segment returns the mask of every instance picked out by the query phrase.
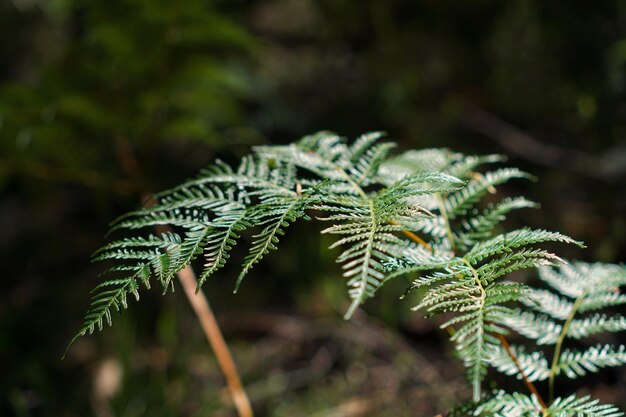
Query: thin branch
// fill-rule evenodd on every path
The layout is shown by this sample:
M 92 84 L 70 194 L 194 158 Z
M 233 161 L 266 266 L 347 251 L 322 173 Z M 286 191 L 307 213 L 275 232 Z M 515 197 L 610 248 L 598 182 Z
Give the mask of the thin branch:
M 551 403 L 554 398 L 554 386 L 556 374 L 558 367 L 560 355 L 563 343 L 573 319 L 583 300 L 587 293 L 585 289 L 577 298 L 564 324 L 561 332 L 558 337 L 556 344 L 549 375 L 549 398 Z
M 512 360 L 516 366 L 521 376 L 523 381 L 527 387 L 536 397 L 542 408 L 542 413 L 546 416 L 548 415 L 547 412 L 548 407 L 532 382 L 528 379 L 515 354 L 512 350 L 508 342 L 502 334 L 496 333 L 496 337 L 498 338 Z
M 403 235 L 404 234 L 412 240 L 426 248 L 426 249 L 432 253 L 433 251 L 432 247 L 425 241 L 414 233 L 410 231 L 406 230 L 402 230 Z M 392 220 L 388 223 L 395 225 L 399 225 L 399 223 L 393 220 Z
M 253 411 L 248 397 L 240 379 L 235 362 L 225 341 L 216 319 L 206 297 L 202 291 L 196 293 L 198 283 L 194 272 L 189 264 L 185 268 L 178 272 L 178 277 L 190 304 L 197 316 L 204 332 L 214 352 L 221 369 L 226 379 L 235 406 L 240 417 L 253 417 Z

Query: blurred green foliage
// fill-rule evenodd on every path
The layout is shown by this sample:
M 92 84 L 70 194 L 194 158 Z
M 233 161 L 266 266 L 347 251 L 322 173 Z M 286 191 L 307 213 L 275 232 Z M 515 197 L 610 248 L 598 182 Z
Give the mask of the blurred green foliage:
M 30 56 L 21 49 L 6 58 L 4 72 L 13 72 L 14 76 L 2 82 L 0 108 L 3 162 L 17 170 L 33 170 L 31 161 L 43 162 L 66 169 L 79 169 L 116 174 L 116 141 L 125 141 L 140 152 L 142 158 L 155 152 L 163 141 L 204 141 L 216 150 L 225 145 L 222 134 L 225 128 L 245 123 L 242 101 L 250 94 L 250 77 L 245 64 L 255 43 L 254 37 L 209 1 L 186 1 L 184 6 L 163 1 L 62 1 L 56 0 L 33 4 L 27 12 L 35 33 L 23 43 L 30 44 L 38 52 Z M 5 3 L 4 11 L 19 18 L 22 13 Z M 1 37 L 6 45 L 14 42 L 8 31 Z
M 77 356 L 60 363 L 59 358 L 87 303 L 85 296 L 99 270 L 89 265 L 89 254 L 101 245 L 108 221 L 140 204 L 139 188 L 158 190 L 182 182 L 219 153 L 225 159 L 248 151 L 248 145 L 267 141 L 284 142 L 324 128 L 352 137 L 367 130 L 386 130 L 405 147 L 445 146 L 465 152 L 510 154 L 513 163 L 541 177 L 539 184 L 523 192 L 544 205 L 540 212 L 511 220 L 515 225 L 549 226 L 585 241 L 594 260 L 623 261 L 626 250 L 626 3 L 619 0 L 594 1 L 484 0 L 459 1 L 303 0 L 207 1 L 89 0 L 7 0 L 0 3 L 0 251 L 8 275 L 0 283 L 0 415 L 93 415 L 93 373 L 103 358 L 119 358 L 124 368 L 123 388 L 112 402 L 113 415 L 198 415 L 214 406 L 225 416 L 230 408 L 219 399 L 220 376 L 211 372 L 190 373 L 197 364 L 186 364 L 189 356 L 211 358 L 181 295 L 150 299 L 121 318 L 129 326 L 109 331 L 84 343 Z M 304 225 L 286 236 L 284 253 L 266 259 L 236 298 L 230 295 L 233 283 L 227 279 L 211 281 L 207 289 L 217 311 L 283 309 L 320 316 L 338 316 L 345 290 L 332 276 L 337 270 L 321 241 L 302 237 L 318 233 Z M 324 389 L 325 381 L 335 388 L 349 373 L 338 364 L 332 375 L 309 384 L 317 389 L 286 389 L 259 403 L 265 415 L 324 413 L 314 405 L 325 401 L 332 410 L 351 388 Z M 392 289 L 366 308 L 407 334 L 421 348 L 438 345 L 436 333 L 396 300 L 398 293 Z M 169 355 L 163 368 L 140 367 L 137 357 L 154 351 L 154 346 L 165 347 Z M 253 332 L 237 353 L 254 356 L 259 334 Z M 294 364 L 288 354 L 283 365 L 273 368 L 278 375 Z M 369 395 L 361 384 L 350 393 Z M 230 341 L 243 335 L 235 330 L 228 334 Z M 140 166 L 133 169 L 133 153 Z

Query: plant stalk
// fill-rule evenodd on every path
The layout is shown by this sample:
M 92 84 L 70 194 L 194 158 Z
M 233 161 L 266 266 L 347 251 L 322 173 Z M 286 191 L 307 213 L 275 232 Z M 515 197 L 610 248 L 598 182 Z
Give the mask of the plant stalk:
M 587 293 L 586 288 L 578 297 L 575 301 L 573 306 L 564 324 L 561 332 L 558 337 L 556 344 L 549 375 L 549 399 L 551 403 L 554 399 L 554 386 L 556 374 L 563 343 L 573 319 L 583 300 Z
M 402 230 L 402 233 L 408 237 L 415 242 L 419 244 L 425 248 L 430 252 L 432 253 L 433 251 L 432 247 L 424 240 L 414 233 L 408 230 Z M 394 220 L 392 220 L 388 223 L 395 225 L 399 225 L 399 223 Z
M 548 407 L 532 382 L 528 379 L 515 354 L 512 350 L 508 342 L 504 336 L 499 333 L 495 334 L 517 368 L 521 376 L 524 383 L 527 387 L 531 393 L 535 395 L 542 408 L 542 412 L 544 416 L 548 416 Z
M 250 401 L 242 384 L 239 376 L 235 362 L 225 341 L 216 319 L 206 297 L 202 291 L 196 293 L 196 289 L 198 285 L 195 274 L 191 266 L 187 265 L 186 267 L 178 272 L 178 277 L 190 304 L 197 316 L 208 341 L 212 348 L 222 371 L 225 377 L 235 406 L 240 417 L 253 417 L 253 413 Z

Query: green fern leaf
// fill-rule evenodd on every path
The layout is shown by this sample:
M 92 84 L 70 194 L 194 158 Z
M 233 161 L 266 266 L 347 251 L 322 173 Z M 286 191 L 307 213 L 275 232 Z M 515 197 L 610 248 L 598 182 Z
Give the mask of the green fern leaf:
M 235 291 L 237 291 L 241 282 L 250 269 L 262 259 L 269 252 L 277 249 L 277 244 L 280 236 L 284 234 L 285 228 L 295 221 L 299 218 L 307 218 L 305 213 L 306 205 L 305 199 L 298 195 L 294 192 L 291 196 L 282 198 L 278 196 L 271 198 L 265 199 L 264 203 L 256 207 L 254 211 L 249 216 L 248 220 L 255 224 L 263 226 L 263 230 L 254 236 L 254 240 L 249 253 L 245 257 L 242 269 L 237 279 Z
M 537 381 L 542 381 L 548 378 L 550 371 L 547 359 L 542 351 L 535 351 L 527 354 L 523 346 L 510 345 L 511 349 L 528 380 L 532 382 Z M 496 351 L 490 360 L 490 365 L 506 375 L 514 376 L 521 380 L 522 377 L 516 364 L 511 359 L 508 352 L 502 347 L 498 347 Z
M 474 411 L 473 416 L 512 417 L 539 417 L 546 415 L 540 403 L 534 395 L 529 396 L 519 393 L 507 393 L 503 391 L 497 391 L 494 396 L 480 404 Z M 615 406 L 608 404 L 600 404 L 598 400 L 591 400 L 589 396 L 578 398 L 574 395 L 564 398 L 557 398 L 545 412 L 552 417 L 618 417 L 624 415 Z
M 551 416 L 560 417 L 568 417 L 572 416 L 581 417 L 618 417 L 624 415 L 624 413 L 619 411 L 615 406 L 608 404 L 600 404 L 598 399 L 591 400 L 589 396 L 578 398 L 574 395 L 572 395 L 564 399 L 558 398 L 552 403 L 548 410 Z
M 487 172 L 487 173 L 471 180 L 466 187 L 450 195 L 444 204 L 446 212 L 451 219 L 464 215 L 471 208 L 491 189 L 496 186 L 515 178 L 526 179 L 534 179 L 531 175 L 524 172 L 516 168 L 501 168 L 494 171 Z
M 529 338 L 535 340 L 538 345 L 550 345 L 556 343 L 558 337 L 562 330 L 562 326 L 558 324 L 543 314 L 537 314 L 519 309 L 514 309 L 504 320 L 503 324 L 510 328 L 519 334 Z
M 589 372 L 597 372 L 600 368 L 616 366 L 620 366 L 626 363 L 626 346 L 615 347 L 608 345 L 598 345 L 588 348 L 585 352 L 567 350 L 563 351 L 558 364 L 558 373 L 562 372 L 570 378 L 574 379 L 585 375 Z

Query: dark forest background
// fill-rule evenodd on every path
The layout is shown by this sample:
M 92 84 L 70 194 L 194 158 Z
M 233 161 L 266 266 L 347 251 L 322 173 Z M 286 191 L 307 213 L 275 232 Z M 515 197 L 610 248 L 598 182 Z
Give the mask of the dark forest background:
M 65 345 L 79 326 L 101 267 L 90 263 L 90 254 L 103 244 L 109 221 L 141 204 L 141 190 L 162 190 L 193 176 L 216 157 L 234 162 L 254 145 L 285 143 L 319 130 L 331 130 L 351 138 L 369 130 L 383 130 L 403 148 L 445 147 L 464 152 L 507 154 L 511 163 L 539 176 L 538 183 L 503 186 L 502 193 L 524 192 L 543 208 L 514 216 L 509 223 L 559 230 L 587 243 L 585 252 L 566 248 L 562 255 L 597 261 L 626 262 L 626 1 L 471 0 L 466 1 L 290 0 L 249 1 L 75 0 L 1 0 L 0 5 L 0 248 L 3 276 L 0 282 L 0 416 L 233 416 L 224 382 L 181 290 L 163 297 L 156 291 L 149 292 L 103 333 L 82 339 L 61 362 Z M 340 319 L 346 303 L 345 285 L 315 225 L 296 225 L 282 242 L 282 248 L 253 270 L 237 295 L 232 294 L 238 259 L 204 286 L 241 368 L 242 375 L 259 416 L 433 416 L 465 397 L 462 372 L 436 325 L 411 312 L 411 300 L 397 300 L 406 283 L 392 283 L 350 323 Z M 595 395 L 625 407 L 626 374 L 618 369 L 591 380 Z

